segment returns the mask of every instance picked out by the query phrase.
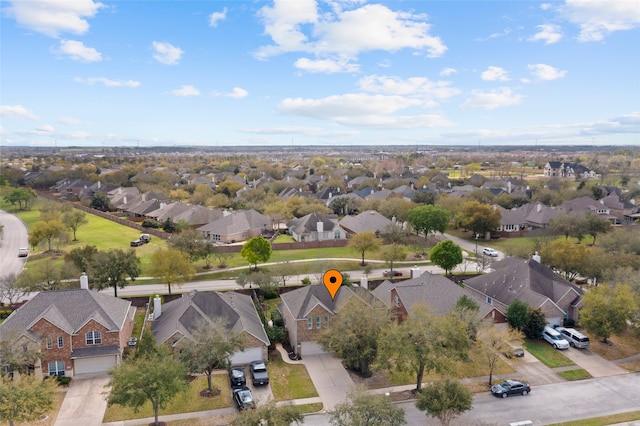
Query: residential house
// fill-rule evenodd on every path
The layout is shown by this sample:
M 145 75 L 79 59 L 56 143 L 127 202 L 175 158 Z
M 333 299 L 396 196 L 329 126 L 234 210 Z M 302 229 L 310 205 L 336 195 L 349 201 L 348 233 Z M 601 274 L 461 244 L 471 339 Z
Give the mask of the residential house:
M 579 312 L 583 297 L 583 291 L 577 286 L 564 279 L 547 267 L 541 264 L 538 258 L 526 260 L 511 257 L 493 264 L 495 271 L 465 280 L 464 285 L 477 300 L 483 301 L 495 307 L 501 312 L 506 314 L 507 308 L 514 300 L 518 299 L 535 309 L 540 308 L 544 313 L 549 324 L 562 325 L 564 320 L 570 320 L 577 321 Z
M 288 228 L 288 232 L 297 242 L 310 241 L 317 241 L 339 239 L 346 239 L 346 231 L 340 227 L 337 214 L 324 215 L 315 213 L 311 213 L 303 217 L 290 220 L 287 224 Z
M 608 220 L 615 224 L 618 223 L 618 218 L 611 214 L 611 209 L 602 201 L 595 200 L 587 196 L 583 196 L 571 200 L 567 200 L 560 204 L 558 207 L 559 212 L 564 213 L 574 212 L 581 214 L 592 213 Z
M 266 360 L 268 356 L 268 347 L 270 343 L 251 296 L 231 291 L 224 292 L 208 291 L 191 291 L 180 298 L 161 304 L 158 295 L 154 301 L 153 320 L 151 324 L 151 331 L 155 336 L 157 344 L 165 344 L 175 347 L 183 339 L 194 339 L 193 334 L 201 324 L 209 324 L 217 318 L 223 319 L 226 323 L 229 330 L 241 336 L 244 343 L 244 350 L 235 352 L 231 358 L 232 364 L 246 364 L 258 360 Z
M 133 328 L 135 309 L 131 302 L 84 288 L 40 292 L 10 315 L 1 326 L 2 336 L 15 339 L 16 345 L 24 346 L 28 340 L 40 345 L 42 355 L 40 366 L 36 365 L 36 374 L 66 376 L 73 376 L 81 374 L 106 372 L 120 363 Z
M 196 228 L 209 241 L 213 243 L 233 243 L 247 240 L 260 235 L 271 230 L 272 226 L 272 222 L 269 217 L 261 214 L 254 210 L 244 210 L 236 212 L 224 212 L 222 217 L 214 221 L 200 227 Z
M 385 281 L 371 292 L 388 307 L 396 318 L 401 321 L 411 315 L 416 307 L 423 306 L 431 313 L 438 315 L 445 315 L 454 309 L 459 299 L 463 296 L 471 297 L 468 291 L 442 275 L 426 272 L 416 277 L 398 282 Z M 480 308 L 480 314 L 482 318 L 490 318 L 495 322 L 506 322 L 505 314 L 483 300 L 477 300 Z
M 300 356 L 314 355 L 324 353 L 323 349 L 315 342 L 320 333 L 329 326 L 331 319 L 347 304 L 355 303 L 363 309 L 385 309 L 384 305 L 366 289 L 358 287 L 341 286 L 333 299 L 324 285 L 308 285 L 281 295 L 282 301 L 278 306 L 283 318 L 285 330 L 288 334 L 290 343 L 296 353 Z
M 353 235 L 363 232 L 373 232 L 378 237 L 387 227 L 393 223 L 393 222 L 381 214 L 374 210 L 368 210 L 354 216 L 345 216 L 339 223 L 340 227 L 345 230 L 346 234 Z
M 543 175 L 547 177 L 556 177 L 570 179 L 581 179 L 598 178 L 601 176 L 587 167 L 581 164 L 571 162 L 551 161 L 544 166 Z

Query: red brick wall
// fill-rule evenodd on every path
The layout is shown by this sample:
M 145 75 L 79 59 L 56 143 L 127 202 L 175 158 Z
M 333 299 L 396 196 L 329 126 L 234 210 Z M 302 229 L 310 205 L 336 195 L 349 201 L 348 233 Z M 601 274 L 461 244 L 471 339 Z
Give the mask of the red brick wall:
M 66 375 L 70 375 L 73 367 L 70 357 L 72 347 L 72 339 L 71 335 L 65 332 L 55 325 L 45 319 L 40 319 L 30 330 L 38 335 L 42 337 L 42 344 L 41 348 L 42 354 L 42 370 L 43 374 L 48 375 L 48 363 L 51 361 L 65 361 L 65 370 L 70 372 Z M 63 348 L 58 348 L 58 337 L 63 336 Z M 52 349 L 47 349 L 46 343 L 48 338 L 52 339 Z
M 108 332 L 106 328 L 101 324 L 94 320 L 90 320 L 78 331 L 77 335 L 73 335 L 73 348 L 77 349 L 98 346 L 115 346 L 122 347 L 120 341 L 120 332 Z M 86 345 L 86 333 L 90 331 L 99 331 L 102 335 L 102 342 L 98 345 Z

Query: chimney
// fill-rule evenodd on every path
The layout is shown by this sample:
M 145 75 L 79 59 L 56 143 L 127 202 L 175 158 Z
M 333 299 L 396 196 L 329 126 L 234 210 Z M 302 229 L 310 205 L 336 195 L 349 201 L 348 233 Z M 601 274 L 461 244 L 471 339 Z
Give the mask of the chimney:
M 360 286 L 365 289 L 368 289 L 368 280 L 366 275 L 363 275 L 360 280 Z
M 542 210 L 542 207 L 541 203 L 537 203 L 536 207 L 536 211 L 539 212 Z
M 395 225 L 397 221 L 397 219 L 395 215 L 393 216 L 392 216 L 391 220 L 392 224 L 394 224 Z
M 322 238 L 324 230 L 324 225 L 322 221 L 318 221 L 317 224 L 317 228 L 318 240 L 322 240 Z
M 158 319 L 161 315 L 161 300 L 158 294 L 154 298 L 154 311 L 153 316 L 154 320 Z
M 535 262 L 541 263 L 541 258 L 537 251 L 536 251 L 532 257 L 532 260 L 537 261 Z
M 127 197 L 125 197 L 127 196 L 123 197 L 123 204 L 127 204 Z
M 80 288 L 83 289 L 89 289 L 88 282 L 88 277 L 86 273 L 87 272 L 83 272 L 80 278 Z
M 410 269 L 411 278 L 416 278 L 420 276 L 421 274 L 421 272 L 417 265 Z
M 512 191 L 512 186 L 511 181 L 507 181 L 507 191 L 510 195 Z

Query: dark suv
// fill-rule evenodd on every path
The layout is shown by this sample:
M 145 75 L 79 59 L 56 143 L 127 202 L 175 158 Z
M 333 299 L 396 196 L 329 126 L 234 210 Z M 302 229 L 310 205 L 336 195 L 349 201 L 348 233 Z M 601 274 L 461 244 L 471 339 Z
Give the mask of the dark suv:
M 231 368 L 229 375 L 230 375 L 230 380 L 232 388 L 238 387 L 246 385 L 246 378 L 244 368 L 240 366 L 235 366 Z
M 252 378 L 252 382 L 254 386 L 261 385 L 269 385 L 269 380 L 268 373 L 264 361 L 255 361 L 250 364 L 250 369 Z

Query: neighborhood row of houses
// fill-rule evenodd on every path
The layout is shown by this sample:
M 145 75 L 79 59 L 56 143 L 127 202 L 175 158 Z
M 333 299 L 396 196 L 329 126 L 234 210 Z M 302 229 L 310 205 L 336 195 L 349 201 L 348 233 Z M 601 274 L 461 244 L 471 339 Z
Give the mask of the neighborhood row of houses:
M 494 265 L 495 271 L 466 280 L 462 286 L 442 276 L 426 272 L 398 282 L 385 281 L 370 292 L 366 285 L 342 286 L 333 299 L 324 285 L 310 285 L 283 292 L 278 307 L 282 316 L 289 342 L 300 357 L 324 352 L 316 340 L 345 306 L 355 303 L 358 309 L 389 309 L 399 321 L 411 316 L 417 305 L 424 305 L 431 312 L 443 315 L 453 309 L 460 297 L 467 295 L 478 302 L 481 316 L 497 323 L 505 322 L 507 308 L 516 298 L 545 313 L 548 324 L 561 324 L 566 320 L 577 321 L 584 293 L 579 287 L 563 279 L 536 259 L 508 258 Z M 72 376 L 107 371 L 120 363 L 133 329 L 135 308 L 130 301 L 94 291 L 84 288 L 41 292 L 10 315 L 0 328 L 0 339 L 11 339 L 18 348 L 32 344 L 40 348 L 42 358 L 35 365 L 35 374 Z M 252 296 L 235 291 L 207 292 L 192 291 L 165 303 L 157 295 L 151 304 L 146 326 L 154 335 L 157 343 L 176 347 L 183 339 L 194 339 L 194 332 L 203 325 L 222 318 L 228 328 L 243 337 L 244 349 L 235 353 L 230 361 L 234 364 L 245 364 L 255 360 L 267 359 L 270 342 Z

